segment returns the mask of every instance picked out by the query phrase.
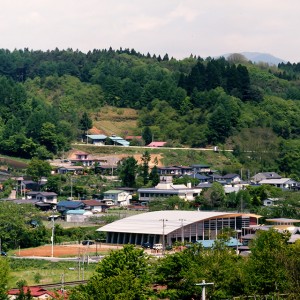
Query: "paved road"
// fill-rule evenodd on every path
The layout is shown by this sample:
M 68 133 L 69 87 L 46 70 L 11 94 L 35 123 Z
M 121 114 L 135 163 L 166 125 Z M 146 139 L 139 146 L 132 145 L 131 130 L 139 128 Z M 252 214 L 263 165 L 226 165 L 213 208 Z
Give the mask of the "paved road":
M 205 151 L 210 151 L 217 152 L 214 147 L 210 148 L 199 148 L 181 147 L 155 147 L 137 146 L 125 146 L 127 147 L 115 145 L 114 146 L 110 145 L 98 145 L 82 143 L 76 143 L 71 145 L 74 145 L 72 146 L 80 145 L 84 146 L 101 147 L 116 147 L 125 149 L 128 148 L 147 149 L 163 149 L 167 150 L 169 149 L 186 150 Z M 231 149 L 223 149 L 218 151 L 233 152 L 233 150 Z

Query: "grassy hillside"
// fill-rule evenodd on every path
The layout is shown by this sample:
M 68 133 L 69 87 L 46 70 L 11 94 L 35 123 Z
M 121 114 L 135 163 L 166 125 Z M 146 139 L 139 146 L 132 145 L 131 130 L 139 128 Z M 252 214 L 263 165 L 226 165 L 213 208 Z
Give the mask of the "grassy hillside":
M 93 125 L 103 133 L 107 135 L 111 135 L 114 134 L 122 136 L 130 135 L 134 135 L 137 131 L 137 127 L 138 111 L 133 109 L 127 108 L 118 108 L 110 106 L 105 106 L 98 112 L 92 115 L 93 121 Z
M 74 145 L 74 148 L 98 156 L 120 156 L 124 157 L 129 156 L 134 156 L 137 160 L 146 150 L 150 153 L 152 160 L 155 156 L 159 161 L 159 165 L 181 165 L 204 164 L 208 164 L 221 171 L 232 172 L 239 172 L 241 166 L 234 157 L 231 152 L 225 152 L 221 151 L 217 153 L 210 150 L 206 151 L 195 149 L 177 149 L 159 148 L 155 149 L 144 147 L 129 147 L 107 146 L 103 147 L 90 145 Z

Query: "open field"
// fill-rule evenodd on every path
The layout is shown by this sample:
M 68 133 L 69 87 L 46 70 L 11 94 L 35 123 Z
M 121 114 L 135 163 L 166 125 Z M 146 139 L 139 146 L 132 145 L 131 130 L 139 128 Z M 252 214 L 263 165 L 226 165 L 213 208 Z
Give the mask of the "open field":
M 100 243 L 92 245 L 86 246 L 80 244 L 64 245 L 54 245 L 53 254 L 54 257 L 71 257 L 75 256 L 78 257 L 84 255 L 95 255 L 97 251 L 97 253 L 103 255 L 108 254 L 111 250 L 116 249 L 120 249 L 122 246 L 116 246 L 106 245 Z M 13 251 L 12 255 L 23 257 L 34 257 L 32 256 L 41 257 L 51 257 L 52 253 L 52 245 L 46 245 L 38 247 L 35 248 L 21 249 Z
M 97 245 L 84 246 L 80 244 L 68 245 L 54 245 L 54 257 L 73 257 L 80 258 L 79 260 L 69 261 L 49 261 L 38 259 L 40 257 L 51 257 L 52 251 L 51 245 L 42 246 L 34 248 L 17 250 L 10 252 L 10 255 L 21 257 L 27 257 L 27 259 L 19 259 L 10 258 L 11 270 L 11 276 L 9 284 L 10 287 L 16 287 L 16 282 L 21 279 L 25 279 L 29 285 L 55 283 L 63 281 L 70 281 L 87 279 L 93 275 L 97 264 L 95 263 L 87 263 L 87 256 L 102 255 L 109 254 L 110 251 L 119 249 L 123 246 L 115 246 L 98 243 Z

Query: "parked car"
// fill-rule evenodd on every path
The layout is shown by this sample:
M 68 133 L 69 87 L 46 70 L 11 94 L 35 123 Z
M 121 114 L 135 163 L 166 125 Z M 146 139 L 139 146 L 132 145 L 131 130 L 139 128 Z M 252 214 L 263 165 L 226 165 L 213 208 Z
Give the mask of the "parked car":
M 158 250 L 162 250 L 163 249 L 163 245 L 158 243 L 159 244 L 154 244 L 153 247 L 153 249 Z
M 94 241 L 90 240 L 83 240 L 82 243 L 82 245 L 93 245 L 94 243 Z
M 142 244 L 142 247 L 146 249 L 152 249 L 152 244 L 148 242 L 146 242 Z
M 7 256 L 7 253 L 5 251 L 1 251 L 1 256 Z

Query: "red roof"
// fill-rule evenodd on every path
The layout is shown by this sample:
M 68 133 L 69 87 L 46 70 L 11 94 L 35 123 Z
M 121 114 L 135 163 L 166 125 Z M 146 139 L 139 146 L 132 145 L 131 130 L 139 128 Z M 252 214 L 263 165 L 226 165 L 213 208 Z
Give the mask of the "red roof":
M 126 140 L 140 139 L 142 139 L 142 136 L 126 136 L 125 139 Z
M 161 147 L 165 146 L 166 142 L 160 141 L 156 141 L 158 142 L 151 142 L 151 143 L 146 146 L 148 147 Z
M 30 293 L 32 297 L 40 297 L 44 295 L 48 295 L 52 298 L 49 299 L 56 299 L 56 295 L 59 295 L 60 297 L 63 295 L 62 291 L 57 291 L 55 292 L 46 290 L 46 289 L 40 287 L 34 286 L 28 287 L 26 286 L 22 288 L 25 294 L 28 292 L 28 288 L 30 291 Z M 15 288 L 8 291 L 8 295 L 19 295 L 19 289 L 17 289 Z M 64 292 L 64 299 L 68 299 L 67 293 L 66 295 Z

